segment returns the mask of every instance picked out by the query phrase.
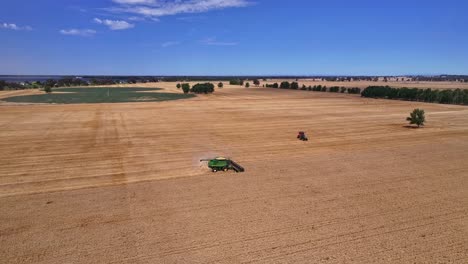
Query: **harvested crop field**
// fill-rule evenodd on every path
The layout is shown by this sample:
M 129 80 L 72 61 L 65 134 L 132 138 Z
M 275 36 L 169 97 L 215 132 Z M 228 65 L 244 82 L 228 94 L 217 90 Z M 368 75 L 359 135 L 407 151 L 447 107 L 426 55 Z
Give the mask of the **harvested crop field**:
M 227 86 L 214 94 L 178 101 L 101 104 L 34 105 L 0 104 L 0 143 L 2 157 L 0 161 L 0 255 L 4 263 L 466 263 L 468 254 L 468 107 L 387 100 L 364 99 L 354 95 L 257 88 L 243 88 Z M 247 169 L 245 173 L 221 172 L 213 173 L 198 160 L 216 156 L 230 157 Z M 407 114 L 417 107 L 425 109 L 428 122 L 424 129 L 405 128 Z M 297 141 L 296 134 L 301 130 L 308 132 L 309 142 Z M 146 86 L 169 88 L 176 85 L 159 83 Z

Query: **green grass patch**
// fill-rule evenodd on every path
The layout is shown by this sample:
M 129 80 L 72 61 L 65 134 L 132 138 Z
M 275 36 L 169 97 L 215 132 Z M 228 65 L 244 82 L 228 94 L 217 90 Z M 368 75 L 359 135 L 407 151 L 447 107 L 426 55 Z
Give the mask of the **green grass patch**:
M 164 93 L 160 92 L 153 92 L 151 91 L 163 90 L 159 88 L 151 88 L 127 87 L 123 88 L 93 87 L 88 88 L 67 88 L 53 89 L 53 93 L 49 94 L 18 96 L 1 99 L 1 100 L 9 102 L 28 103 L 41 103 L 62 104 L 105 103 L 141 102 L 154 102 L 174 100 L 185 99 L 195 97 L 195 95 L 191 94 Z

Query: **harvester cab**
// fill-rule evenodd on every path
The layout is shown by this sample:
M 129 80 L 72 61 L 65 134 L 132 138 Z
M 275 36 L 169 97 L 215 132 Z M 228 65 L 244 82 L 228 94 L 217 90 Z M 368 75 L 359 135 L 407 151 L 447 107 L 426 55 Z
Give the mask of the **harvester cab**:
M 305 132 L 301 131 L 299 133 L 298 131 L 297 139 L 301 140 L 302 141 L 308 141 L 308 137 L 306 136 Z
M 210 159 L 204 159 L 200 160 L 200 162 L 207 161 L 208 163 L 208 167 L 213 171 L 211 172 L 224 171 L 233 170 L 236 172 L 244 172 L 245 170 L 244 168 L 235 162 L 227 158 L 221 157 L 216 157 L 218 158 Z

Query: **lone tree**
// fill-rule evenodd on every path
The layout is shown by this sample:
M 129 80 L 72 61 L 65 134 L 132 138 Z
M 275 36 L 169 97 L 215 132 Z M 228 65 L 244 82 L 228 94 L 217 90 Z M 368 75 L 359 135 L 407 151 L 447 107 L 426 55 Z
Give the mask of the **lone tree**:
M 181 84 L 179 83 L 176 85 L 177 89 L 180 89 L 181 88 Z
M 254 85 L 258 87 L 260 85 L 260 81 L 258 79 L 254 79 L 253 82 Z
M 52 93 L 52 88 L 49 86 L 45 86 L 44 88 L 44 92 L 48 93 L 46 94 Z
M 425 120 L 425 111 L 421 109 L 414 109 L 413 111 L 407 119 L 410 123 L 410 125 L 415 124 L 419 127 L 418 128 L 421 126 L 424 126 Z
M 218 88 L 223 88 L 223 83 L 221 82 L 218 83 Z
M 188 94 L 190 91 L 190 84 L 186 83 L 185 83 L 183 84 L 182 85 L 182 89 L 184 93 L 184 94 Z
M 248 81 L 245 85 L 246 88 L 249 88 L 250 87 L 250 83 Z

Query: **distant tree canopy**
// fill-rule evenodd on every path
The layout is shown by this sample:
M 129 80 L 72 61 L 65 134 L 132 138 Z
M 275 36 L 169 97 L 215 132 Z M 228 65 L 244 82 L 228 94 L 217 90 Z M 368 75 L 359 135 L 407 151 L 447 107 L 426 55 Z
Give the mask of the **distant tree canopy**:
M 340 89 L 340 87 L 336 86 L 332 86 L 334 87 L 330 87 L 329 91 L 331 92 L 338 93 Z
M 289 82 L 285 81 L 283 82 L 281 82 L 280 87 L 282 89 L 290 89 L 291 86 Z
M 204 94 L 213 93 L 215 88 L 213 84 L 211 83 L 201 83 L 203 84 L 197 83 L 199 84 L 194 85 L 191 90 L 192 93 L 200 94 Z
M 258 87 L 260 85 L 260 81 L 258 79 L 254 79 L 253 82 L 254 85 Z
M 117 80 L 114 80 L 110 78 L 102 78 L 96 79 L 98 78 L 94 78 L 90 80 L 90 84 L 93 85 L 109 85 L 116 84 L 117 82 Z M 134 78 L 132 78 L 128 80 L 128 83 L 135 83 L 138 81 Z
M 57 85 L 57 81 L 50 79 L 49 79 L 45 81 L 44 86 L 45 89 L 48 88 L 56 87 Z
M 80 86 L 88 86 L 88 82 L 80 78 L 68 77 L 66 77 L 56 81 L 56 86 L 59 87 L 63 87 Z M 112 84 L 114 84 L 113 81 Z
M 296 82 L 292 82 L 290 85 L 290 89 L 295 89 L 295 90 L 299 89 L 299 84 Z
M 221 82 L 218 83 L 218 88 L 223 88 L 223 83 Z
M 181 84 L 179 83 L 178 82 L 176 86 L 178 90 L 179 89 L 181 88 Z
M 7 82 L 6 82 L 2 80 L 0 80 L 0 90 L 3 90 L 7 88 L 8 87 Z
M 347 88 L 347 92 L 350 94 L 360 94 L 361 92 L 361 88 Z
M 453 90 L 448 89 L 440 90 L 425 89 L 413 88 L 394 88 L 387 86 L 370 86 L 362 92 L 361 96 L 366 97 L 374 98 L 397 99 L 412 101 L 417 101 L 434 103 L 451 104 L 461 104 L 468 105 L 468 90 L 457 89 Z
M 307 88 L 307 86 L 303 84 L 301 88 L 299 88 L 299 84 L 296 82 L 288 83 L 290 82 L 282 82 L 280 86 L 278 83 L 270 84 L 266 84 L 265 87 L 270 88 L 292 89 L 299 89 L 304 91 L 308 91 L 331 92 L 340 93 L 338 92 L 344 93 L 346 92 L 350 94 L 360 94 L 362 89 L 358 88 L 350 88 L 335 86 L 329 88 L 328 90 L 326 86 L 319 85 L 309 86 Z
M 229 81 L 230 85 L 238 85 L 242 86 L 244 85 L 244 81 L 240 79 L 234 79 Z
M 250 83 L 248 82 L 246 82 L 245 87 L 248 88 L 250 87 Z
M 279 87 L 278 83 L 273 83 L 275 84 L 265 84 L 265 87 L 270 88 L 279 88 Z
M 421 109 L 414 109 L 413 111 L 407 119 L 410 123 L 410 125 L 415 124 L 419 127 L 422 126 L 424 126 L 425 120 L 425 111 Z
M 181 86 L 184 93 L 187 94 L 190 92 L 190 88 L 191 88 L 189 83 L 183 83 L 182 86 Z

